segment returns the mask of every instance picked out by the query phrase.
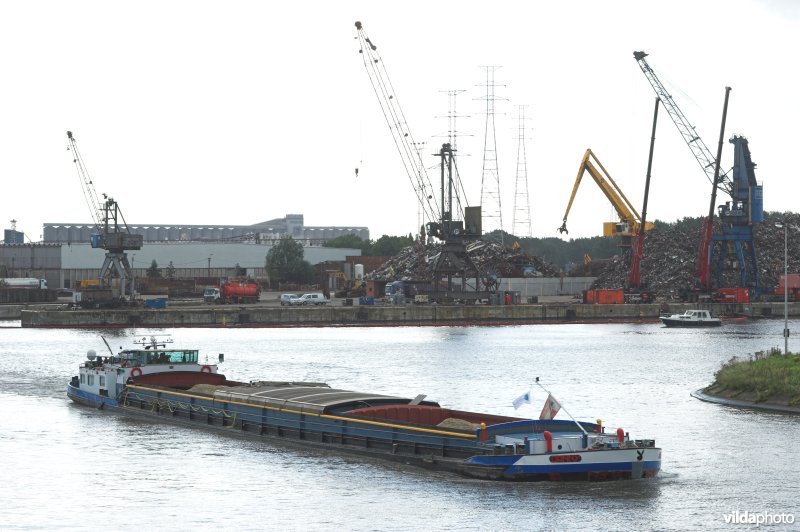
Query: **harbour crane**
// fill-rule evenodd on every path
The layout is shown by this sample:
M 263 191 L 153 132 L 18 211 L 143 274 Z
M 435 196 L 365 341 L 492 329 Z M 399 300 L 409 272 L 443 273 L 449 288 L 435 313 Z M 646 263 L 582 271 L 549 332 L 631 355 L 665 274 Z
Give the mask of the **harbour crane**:
M 481 206 L 468 206 L 463 185 L 459 176 L 455 157 L 456 149 L 449 143 L 443 144 L 438 154 L 440 161 L 440 177 L 439 202 L 437 206 L 433 185 L 421 160 L 420 151 L 414 148 L 420 144 L 415 142 L 383 61 L 377 52 L 377 47 L 367 35 L 360 21 L 355 24 L 363 63 L 407 175 L 412 185 L 420 206 L 427 220 L 420 235 L 420 242 L 425 235 L 436 238 L 443 242 L 441 251 L 434 264 L 433 271 L 435 279 L 429 294 L 418 293 L 442 301 L 446 299 L 472 300 L 487 299 L 496 288 L 496 279 L 489 273 L 480 271 L 467 252 L 467 241 L 481 238 Z M 462 282 L 457 288 L 453 278 L 460 278 Z M 474 285 L 469 285 L 470 278 L 474 278 Z M 418 255 L 420 263 L 424 257 Z
M 576 195 L 585 172 L 591 176 L 614 208 L 619 218 L 619 222 L 604 222 L 603 227 L 603 236 L 621 236 L 620 246 L 627 247 L 631 245 L 631 238 L 638 234 L 639 228 L 642 223 L 641 217 L 637 211 L 607 171 L 591 149 L 587 149 L 582 159 L 564 216 L 562 225 L 558 230 L 562 233 L 568 233 L 567 226 L 567 220 Z M 645 231 L 650 231 L 655 226 L 649 222 L 644 224 Z
M 90 237 L 91 247 L 106 250 L 105 259 L 101 268 L 99 278 L 106 288 L 112 288 L 112 279 L 119 279 L 119 298 L 123 300 L 134 292 L 134 280 L 133 273 L 125 252 L 129 250 L 140 250 L 143 244 L 143 235 L 131 233 L 117 202 L 106 194 L 102 194 L 103 200 L 100 200 L 78 149 L 76 141 L 71 131 L 67 131 L 67 136 L 69 144 L 68 148 L 72 153 L 84 197 L 92 217 L 95 231 Z
M 761 289 L 758 274 L 757 256 L 753 236 L 753 225 L 763 221 L 763 187 L 756 182 L 747 141 L 744 137 L 734 136 L 730 141 L 734 146 L 734 167 L 731 176 L 720 170 L 720 161 L 730 87 L 726 88 L 719 148 L 716 157 L 714 157 L 645 59 L 649 55 L 641 50 L 633 53 L 635 59 L 675 124 L 687 145 L 712 184 L 712 193 L 708 216 L 704 219 L 698 251 L 697 279 L 700 290 L 711 292 L 713 276 L 717 289 L 724 284 L 724 272 L 732 270 L 738 271 L 738 287 L 754 287 L 757 293 Z M 723 227 L 721 233 L 714 234 L 713 221 L 717 190 L 723 191 L 732 200 L 716 207 Z M 713 255 L 717 256 L 716 262 L 712 263 Z

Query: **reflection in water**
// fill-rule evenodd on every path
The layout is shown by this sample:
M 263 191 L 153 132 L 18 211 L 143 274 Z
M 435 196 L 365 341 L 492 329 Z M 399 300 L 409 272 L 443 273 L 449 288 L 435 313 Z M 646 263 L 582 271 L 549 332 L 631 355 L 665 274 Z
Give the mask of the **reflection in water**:
M 115 529 L 361 529 L 688 529 L 724 527 L 723 515 L 735 510 L 797 512 L 795 491 L 800 465 L 786 456 L 794 447 L 799 425 L 797 417 L 726 408 L 693 400 L 688 393 L 707 384 L 722 362 L 779 344 L 782 324 L 765 320 L 727 325 L 714 332 L 666 329 L 659 324 L 549 325 L 481 328 L 477 327 L 190 330 L 172 330 L 176 347 L 199 348 L 202 355 L 227 354 L 221 370 L 233 379 L 316 380 L 347 389 L 409 395 L 423 393 L 447 407 L 537 417 L 545 395 L 531 385 L 537 375 L 575 417 L 592 420 L 600 416 L 609 427 L 621 426 L 634 436 L 654 438 L 665 451 L 660 478 L 617 483 L 517 484 L 478 481 L 391 463 L 181 426 L 156 423 L 73 405 L 65 397 L 64 387 L 88 349 L 105 350 L 98 334 L 106 336 L 112 346 L 129 345 L 133 338 L 165 331 L 91 331 L 3 329 L 0 347 L 0 456 L 14 458 L 4 461 L 4 476 L 18 481 L 0 483 L 5 528 L 94 529 L 107 527 L 83 516 L 109 515 Z M 531 389 L 534 403 L 515 411 L 510 400 Z

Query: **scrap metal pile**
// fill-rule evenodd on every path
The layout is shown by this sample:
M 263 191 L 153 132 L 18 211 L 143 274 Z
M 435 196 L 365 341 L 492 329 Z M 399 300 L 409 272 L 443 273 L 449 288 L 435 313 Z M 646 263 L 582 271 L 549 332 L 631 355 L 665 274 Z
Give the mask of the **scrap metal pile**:
M 646 234 L 644 257 L 641 264 L 642 280 L 650 290 L 654 291 L 660 301 L 678 300 L 682 290 L 690 289 L 696 285 L 696 275 L 700 220 L 671 224 L 657 223 L 655 228 Z M 800 238 L 800 213 L 766 213 L 764 222 L 755 227 L 754 238 L 759 260 L 759 270 L 760 285 L 768 287 L 777 286 L 779 276 L 783 274 L 784 260 L 784 230 L 775 226 L 776 223 L 787 223 L 789 228 L 788 269 L 791 274 L 800 271 L 800 247 L 796 243 Z M 631 254 L 627 252 L 614 257 L 608 261 L 592 287 L 600 289 L 625 288 Z M 735 286 L 735 279 L 728 279 L 730 286 Z
M 498 278 L 521 277 L 559 277 L 559 270 L 539 257 L 529 255 L 521 249 L 517 249 L 494 242 L 482 241 L 472 241 L 467 244 L 466 251 L 483 275 L 492 275 Z M 429 243 L 422 250 L 417 246 L 406 247 L 376 270 L 367 276 L 370 279 L 385 281 L 434 279 L 433 269 L 442 247 L 442 243 Z

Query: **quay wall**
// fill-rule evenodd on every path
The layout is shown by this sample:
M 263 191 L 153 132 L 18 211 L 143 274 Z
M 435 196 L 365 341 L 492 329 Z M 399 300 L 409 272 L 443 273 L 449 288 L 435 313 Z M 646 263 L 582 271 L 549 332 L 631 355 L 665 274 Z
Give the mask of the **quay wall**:
M 666 311 L 670 313 L 681 313 L 687 309 L 706 308 L 716 315 L 736 312 L 740 315 L 755 318 L 783 318 L 783 303 L 757 303 L 738 305 L 736 310 L 732 310 L 730 305 L 686 303 L 670 304 L 667 310 L 663 304 L 625 304 L 609 305 L 552 303 L 548 304 L 502 305 L 471 305 L 331 306 L 308 308 L 265 307 L 255 306 L 210 306 L 187 308 L 176 307 L 167 309 L 23 310 L 21 314 L 22 327 L 74 327 L 81 328 L 104 327 L 150 327 L 154 328 L 205 327 L 362 326 L 397 325 L 436 325 L 459 324 L 490 325 L 559 322 L 591 322 L 655 320 Z M 793 303 L 788 306 L 790 317 L 800 317 L 800 303 Z

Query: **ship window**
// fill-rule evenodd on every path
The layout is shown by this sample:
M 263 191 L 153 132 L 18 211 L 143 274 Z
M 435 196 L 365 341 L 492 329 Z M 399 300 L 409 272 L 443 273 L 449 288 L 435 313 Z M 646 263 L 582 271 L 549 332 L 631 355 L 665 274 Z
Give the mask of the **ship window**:
M 160 364 L 168 362 L 169 358 L 168 354 L 162 351 L 163 352 L 153 352 L 147 354 L 147 363 L 156 364 Z
M 103 375 L 99 376 L 99 386 L 105 386 L 105 376 L 101 376 Z
M 198 362 L 198 350 L 186 350 L 184 351 L 180 351 L 175 353 L 176 357 L 174 360 L 175 362 L 194 363 Z
M 85 383 L 85 374 L 81 373 L 80 376 L 80 383 L 83 384 Z
M 89 385 L 93 385 L 94 383 L 94 375 L 92 374 L 88 374 L 87 377 L 87 384 Z
M 147 352 L 144 356 L 147 364 L 163 364 L 198 363 L 198 350 L 177 350 L 175 351 L 167 351 Z

